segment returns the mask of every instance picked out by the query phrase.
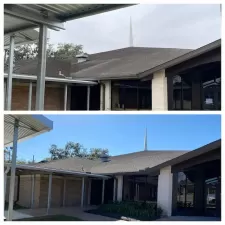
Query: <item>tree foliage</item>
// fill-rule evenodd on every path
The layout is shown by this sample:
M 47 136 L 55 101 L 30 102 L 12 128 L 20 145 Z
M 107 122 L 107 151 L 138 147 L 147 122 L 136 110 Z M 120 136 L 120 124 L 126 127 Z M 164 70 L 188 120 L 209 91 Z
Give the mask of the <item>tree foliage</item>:
M 54 144 L 49 148 L 49 152 L 51 156 L 51 160 L 63 159 L 68 158 L 78 157 L 82 158 L 95 159 L 100 158 L 102 154 L 107 154 L 109 153 L 108 149 L 96 148 L 91 148 L 90 151 L 87 151 L 87 149 L 83 147 L 84 146 L 79 143 L 77 143 L 70 141 L 71 142 L 67 142 L 64 148 L 60 148 L 56 145 Z
M 47 57 L 49 58 L 62 59 L 72 59 L 76 57 L 76 55 L 83 53 L 83 46 L 81 45 L 76 45 L 72 43 L 60 43 L 56 46 L 52 44 L 48 43 L 47 46 Z M 38 54 L 38 45 L 37 43 L 33 43 L 31 44 L 27 44 L 16 47 L 14 51 L 14 62 L 27 59 L 33 59 L 37 58 Z M 6 59 L 5 63 L 7 63 L 9 54 L 9 50 L 7 48 L 5 51 L 5 59 Z

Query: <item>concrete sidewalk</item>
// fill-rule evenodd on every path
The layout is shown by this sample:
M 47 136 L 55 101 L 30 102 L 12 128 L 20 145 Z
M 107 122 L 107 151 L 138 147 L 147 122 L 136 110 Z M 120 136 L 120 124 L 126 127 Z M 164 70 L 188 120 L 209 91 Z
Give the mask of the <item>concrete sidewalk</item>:
M 172 216 L 170 217 L 166 217 L 158 219 L 157 221 L 221 221 L 221 218 L 215 217 L 209 217 L 193 216 Z
M 79 207 L 69 207 L 65 208 L 51 208 L 48 215 L 64 215 L 69 216 L 76 217 L 84 221 L 124 221 L 112 218 L 94 214 L 84 212 L 85 210 L 89 210 L 91 208 L 82 209 Z M 20 213 L 20 215 L 28 215 L 31 217 L 37 217 L 46 216 L 47 209 L 45 208 L 41 208 L 36 209 L 24 209 L 16 210 L 16 213 Z M 27 218 L 29 217 L 25 217 L 23 218 Z

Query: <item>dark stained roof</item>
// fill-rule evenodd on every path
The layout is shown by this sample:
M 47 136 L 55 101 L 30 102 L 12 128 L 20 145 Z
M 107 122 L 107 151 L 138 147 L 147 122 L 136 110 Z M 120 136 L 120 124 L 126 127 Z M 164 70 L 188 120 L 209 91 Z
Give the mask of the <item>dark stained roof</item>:
M 72 78 L 79 79 L 95 80 L 114 79 L 139 78 L 137 75 L 151 68 L 173 59 L 191 51 L 192 50 L 186 49 L 162 48 L 150 48 L 132 47 L 121 49 L 90 55 L 89 59 L 90 61 L 79 63 L 77 66 L 83 69 L 75 71 L 71 71 Z
M 130 77 L 137 78 L 137 74 L 142 72 L 146 70 L 182 55 L 186 53 L 192 51 L 187 49 L 159 48 L 128 47 L 128 48 L 119 49 L 110 51 L 93 54 L 89 55 L 88 61 L 80 63 L 77 63 L 77 59 L 67 60 L 61 60 L 48 59 L 47 64 L 47 69 L 46 76 L 53 77 L 58 77 L 58 71 L 60 70 L 67 76 L 71 76 L 75 79 L 92 80 L 115 78 L 121 79 Z M 30 59 L 26 60 L 22 60 L 15 63 L 14 73 L 18 74 L 35 75 L 37 74 L 37 59 Z M 4 70 L 6 73 L 8 69 L 6 64 Z M 67 64 L 70 63 L 70 66 Z
M 128 173 L 137 172 L 146 168 L 155 166 L 162 163 L 179 156 L 187 152 L 188 151 L 143 151 L 122 155 L 110 157 L 110 162 L 101 162 L 101 160 L 91 160 L 79 158 L 72 158 L 61 160 L 57 160 L 46 163 L 42 163 L 36 164 L 38 167 L 59 169 L 75 171 L 89 172 L 99 174 L 109 174 Z
M 59 60 L 48 59 L 46 76 L 55 77 L 59 77 L 57 72 L 61 71 L 65 76 L 72 76 L 73 79 L 90 80 L 119 79 L 141 79 L 161 69 L 165 69 L 206 53 L 218 48 L 221 48 L 221 39 L 213 42 L 194 50 L 187 49 L 165 48 L 155 48 L 133 47 L 124 48 L 110 51 L 93 54 L 89 55 L 88 60 L 85 62 L 78 63 L 76 58 L 69 61 L 65 60 L 57 61 Z M 17 62 L 14 69 L 14 73 L 20 74 L 35 75 L 37 74 L 37 59 L 32 60 L 25 60 Z M 7 72 L 7 67 L 5 67 L 5 72 Z

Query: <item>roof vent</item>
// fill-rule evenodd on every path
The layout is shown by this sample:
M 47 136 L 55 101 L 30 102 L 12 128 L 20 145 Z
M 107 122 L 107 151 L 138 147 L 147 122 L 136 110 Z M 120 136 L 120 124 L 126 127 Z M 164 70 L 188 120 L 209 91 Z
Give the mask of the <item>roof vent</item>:
M 100 157 L 101 161 L 104 162 L 109 162 L 110 160 L 110 158 L 108 154 L 106 153 L 104 151 Z
M 78 63 L 84 62 L 87 61 L 88 57 L 88 55 L 84 53 L 77 55 L 76 56 L 76 57 L 78 61 Z

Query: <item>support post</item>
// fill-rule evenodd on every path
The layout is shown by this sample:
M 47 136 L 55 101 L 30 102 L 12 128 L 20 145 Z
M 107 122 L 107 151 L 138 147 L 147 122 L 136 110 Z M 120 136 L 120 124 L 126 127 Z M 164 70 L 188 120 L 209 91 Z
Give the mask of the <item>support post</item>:
M 10 168 L 8 165 L 5 172 L 4 170 L 4 201 L 6 198 L 6 194 L 7 182 L 8 178 L 7 175 L 10 170 Z
M 11 110 L 12 91 L 12 78 L 13 72 L 14 56 L 14 52 L 15 36 L 13 35 L 11 36 L 10 37 L 10 41 L 9 58 L 9 65 L 8 70 L 7 87 L 6 104 L 6 108 L 7 110 Z
M 7 94 L 7 81 L 4 80 L 4 110 L 6 110 L 6 102 L 7 96 L 6 98 Z
M 36 110 L 44 110 L 44 105 L 45 87 L 45 81 L 46 69 L 47 51 L 47 26 L 42 24 L 40 25 L 39 38 L 39 42 L 38 61 L 38 67 L 36 92 Z
M 18 119 L 15 119 L 14 127 L 13 142 L 13 151 L 12 156 L 11 171 L 10 182 L 9 197 L 8 214 L 8 221 L 12 221 L 13 215 L 13 209 L 14 199 L 15 181 L 16 164 L 17 152 L 17 147 L 18 135 L 19 123 Z
M 32 81 L 30 81 L 29 86 L 29 90 L 28 103 L 28 110 L 31 111 L 32 109 Z
M 104 199 L 105 185 L 105 180 L 103 178 L 102 183 L 102 204 L 104 204 Z
M 65 84 L 64 91 L 64 111 L 68 110 L 67 109 L 67 97 L 68 93 L 67 95 L 68 91 L 68 84 Z
M 91 110 L 90 109 L 90 87 L 88 84 L 87 89 L 87 111 Z
M 32 177 L 32 185 L 31 198 L 31 208 L 35 207 L 34 206 L 34 202 L 35 190 L 35 174 L 31 175 Z
M 84 191 L 85 179 L 86 178 L 82 177 L 82 191 L 81 195 L 82 193 L 81 198 L 81 206 L 83 209 L 84 203 Z
M 117 201 L 122 201 L 123 199 L 123 177 L 124 176 L 120 175 L 118 176 L 117 177 Z
M 104 105 L 105 105 L 104 102 L 105 102 L 104 98 L 105 94 L 104 92 L 105 88 L 104 90 L 104 84 L 102 83 L 100 83 L 100 109 L 101 111 L 105 110 Z
M 49 214 L 49 210 L 51 206 L 51 196 L 52 182 L 52 174 L 49 174 L 49 182 L 48 191 L 48 195 L 47 210 L 47 216 Z
M 116 201 L 116 179 L 114 177 L 114 181 L 113 192 L 113 201 Z
M 66 199 L 66 179 L 64 176 L 64 181 L 63 194 L 63 207 L 65 207 Z

